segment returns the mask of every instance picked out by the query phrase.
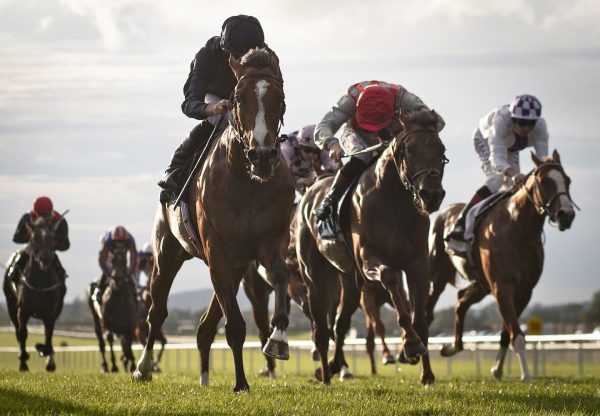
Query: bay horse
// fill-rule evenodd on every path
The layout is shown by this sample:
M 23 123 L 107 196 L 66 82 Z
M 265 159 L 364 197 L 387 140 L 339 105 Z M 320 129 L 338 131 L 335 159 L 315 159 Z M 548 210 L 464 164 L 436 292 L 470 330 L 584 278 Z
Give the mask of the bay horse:
M 307 285 L 311 313 L 314 319 L 314 337 L 321 360 L 322 382 L 330 384 L 330 370 L 327 360 L 328 335 L 323 306 L 329 294 L 327 286 L 339 275 L 351 282 L 361 282 L 363 278 L 381 284 L 389 293 L 396 311 L 398 323 L 404 330 L 403 356 L 415 362 L 423 355 L 422 384 L 433 384 L 434 378 L 427 354 L 428 327 L 425 321 L 425 307 L 428 283 L 428 239 L 429 221 L 428 214 L 437 210 L 445 194 L 441 183 L 444 165 L 447 160 L 444 155 L 445 149 L 434 126 L 436 117 L 433 112 L 423 111 L 403 119 L 404 131 L 393 140 L 377 161 L 363 172 L 352 194 L 346 223 L 341 225 L 350 250 L 345 250 L 338 241 L 322 240 L 319 236 L 314 209 L 324 196 L 331 183 L 330 177 L 317 182 L 304 194 L 297 213 L 299 223 L 296 238 L 300 268 Z M 343 298 L 336 320 L 336 356 L 342 349 L 344 336 L 350 326 L 350 310 L 354 311 L 359 300 L 354 295 L 349 303 Z M 406 272 L 410 295 L 410 304 L 403 289 L 402 271 Z
M 210 311 L 217 311 L 216 301 L 225 317 L 226 340 L 232 350 L 235 366 L 235 379 L 234 392 L 249 390 L 243 366 L 242 350 L 246 332 L 245 324 L 236 299 L 236 294 L 243 276 L 251 262 L 258 260 L 266 269 L 275 291 L 275 307 L 271 321 L 273 331 L 263 350 L 265 354 L 280 359 L 289 359 L 289 351 L 286 332 L 288 324 L 286 297 L 289 275 L 284 259 L 289 238 L 289 220 L 294 198 L 294 183 L 279 148 L 278 132 L 285 108 L 282 80 L 277 76 L 279 62 L 277 56 L 265 49 L 252 49 L 238 61 L 231 56 L 229 63 L 237 80 L 233 96 L 233 107 L 230 113 L 230 124 L 213 144 L 201 169 L 194 176 L 186 202 L 195 209 L 189 214 L 198 230 L 200 243 L 198 247 L 190 247 L 188 239 L 182 236 L 180 224 L 172 207 L 165 205 L 159 207 L 154 226 L 152 242 L 157 265 L 150 286 L 153 301 L 148 316 L 150 330 L 148 341 L 133 376 L 134 380 L 151 380 L 152 349 L 159 330 L 168 313 L 166 300 L 175 275 L 185 261 L 194 256 L 203 259 L 208 265 L 215 294 L 211 300 Z M 201 385 L 208 384 L 208 359 L 201 349 Z M 197 333 L 200 339 L 214 339 L 213 329 L 200 326 L 208 331 Z
M 491 292 L 496 299 L 503 321 L 499 351 L 492 369 L 493 376 L 499 380 L 502 376 L 502 369 L 509 343 L 511 344 L 519 362 L 522 381 L 531 379 L 525 356 L 525 338 L 517 320 L 529 302 L 533 290 L 540 278 L 543 266 L 544 256 L 542 237 L 544 221 L 547 217 L 562 231 L 569 229 L 575 216 L 574 204 L 569 193 L 570 180 L 562 166 L 559 153 L 555 150 L 552 157 L 538 158 L 532 152 L 532 157 L 535 167 L 527 176 L 525 184 L 519 189 L 513 189 L 512 194 L 492 206 L 476 227 L 470 260 L 446 249 L 444 235 L 453 225 L 464 204 L 455 204 L 440 212 L 433 223 L 430 253 L 430 276 L 432 288 L 427 307 L 428 321 L 433 321 L 433 309 L 447 282 L 453 283 L 457 271 L 472 284 L 459 291 L 455 312 L 455 340 L 453 344 L 445 345 L 442 350 L 442 356 L 452 356 L 463 349 L 462 335 L 465 315 L 469 307 L 478 302 Z
M 135 332 L 138 310 L 136 291 L 133 282 L 127 273 L 127 253 L 123 251 L 115 251 L 112 258 L 113 273 L 108 286 L 104 292 L 100 306 L 92 297 L 95 287 L 95 282 L 90 285 L 88 303 L 93 317 L 95 333 L 99 343 L 99 350 L 101 358 L 101 369 L 104 373 L 109 371 L 105 356 L 105 348 L 104 333 L 108 333 L 106 338 L 109 344 L 111 363 L 111 372 L 118 372 L 113 348 L 114 334 L 119 337 L 123 354 L 121 358 L 125 371 L 133 372 L 135 368 L 135 360 L 132 349 L 132 344 L 135 337 Z
M 43 321 L 45 333 L 45 342 L 36 344 L 35 348 L 41 356 L 47 357 L 45 368 L 49 373 L 56 369 L 52 339 L 55 323 L 62 310 L 66 288 L 53 263 L 55 259 L 54 236 L 55 229 L 53 224 L 42 217 L 38 217 L 29 228 L 31 237 L 27 250 L 29 250 L 29 259 L 24 269 L 23 274 L 16 287 L 8 276 L 10 267 L 5 270 L 3 289 L 6 299 L 8 312 L 16 331 L 16 335 L 20 349 L 19 360 L 19 371 L 29 371 L 27 361 L 30 357 L 26 350 L 26 342 L 28 334 L 27 325 L 30 318 L 36 318 Z M 9 266 L 15 260 L 16 252 L 9 261 Z

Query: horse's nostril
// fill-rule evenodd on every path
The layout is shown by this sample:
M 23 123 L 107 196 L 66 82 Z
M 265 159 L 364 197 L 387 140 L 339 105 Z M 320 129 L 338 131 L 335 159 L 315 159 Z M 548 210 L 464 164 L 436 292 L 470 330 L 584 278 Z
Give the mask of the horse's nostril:
M 428 201 L 430 197 L 430 193 L 429 191 L 425 189 L 421 189 L 418 193 L 420 198 L 424 200 L 424 201 Z
M 254 149 L 250 149 L 247 154 L 249 159 L 252 161 L 256 161 L 258 158 L 258 152 Z

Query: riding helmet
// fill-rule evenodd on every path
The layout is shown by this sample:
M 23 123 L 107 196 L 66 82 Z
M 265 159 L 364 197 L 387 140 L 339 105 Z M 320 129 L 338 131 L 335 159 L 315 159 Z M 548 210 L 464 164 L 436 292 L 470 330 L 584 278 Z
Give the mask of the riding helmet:
M 509 111 L 512 118 L 518 119 L 533 120 L 538 120 L 541 116 L 542 110 L 542 106 L 539 100 L 534 96 L 526 94 L 517 96 L 511 103 L 509 107 Z
M 238 58 L 245 54 L 250 48 L 264 47 L 264 33 L 260 23 L 255 17 L 246 15 L 230 16 L 223 24 L 220 42 L 221 48 L 227 52 Z
M 49 213 L 53 212 L 53 204 L 50 198 L 49 198 L 45 196 L 40 196 L 34 200 L 33 209 L 33 211 L 39 214 L 44 213 Z
M 359 127 L 369 131 L 378 131 L 386 127 L 392 117 L 395 106 L 396 97 L 387 89 L 379 85 L 369 85 L 361 91 L 357 101 L 355 119 Z

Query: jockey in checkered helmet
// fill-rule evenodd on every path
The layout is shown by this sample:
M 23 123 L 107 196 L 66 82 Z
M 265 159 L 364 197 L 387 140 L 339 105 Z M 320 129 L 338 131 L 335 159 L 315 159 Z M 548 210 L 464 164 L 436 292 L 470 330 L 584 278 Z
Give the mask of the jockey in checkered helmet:
M 480 120 L 473 137 L 475 149 L 482 163 L 482 169 L 486 177 L 486 182 L 476 193 L 465 207 L 457 219 L 454 228 L 445 239 L 464 240 L 466 217 L 468 210 L 481 201 L 494 193 L 498 192 L 504 183 L 506 178 L 511 178 L 516 187 L 524 184 L 525 176 L 520 173 L 519 160 L 519 152 L 527 147 L 534 147 L 536 155 L 541 158 L 548 155 L 548 132 L 546 123 L 542 116 L 542 103 L 533 95 L 523 94 L 515 97 L 510 104 L 505 105 L 493 110 Z

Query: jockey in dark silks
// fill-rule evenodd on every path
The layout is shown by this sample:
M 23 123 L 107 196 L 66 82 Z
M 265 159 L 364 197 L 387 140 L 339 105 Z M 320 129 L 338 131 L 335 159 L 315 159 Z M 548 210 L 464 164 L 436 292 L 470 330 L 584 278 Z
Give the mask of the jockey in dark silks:
M 238 59 L 251 49 L 266 47 L 263 30 L 258 20 L 251 16 L 240 15 L 230 17 L 223 23 L 221 35 L 210 38 L 191 63 L 188 78 L 183 88 L 185 99 L 181 106 L 183 113 L 187 116 L 201 121 L 175 151 L 162 179 L 157 183 L 163 190 L 160 195 L 161 204 L 175 201 L 182 168 L 207 142 L 220 116 L 225 115 L 231 107 L 229 99 L 237 83 L 236 78 L 229 65 L 229 56 Z M 220 128 L 224 128 L 227 124 L 222 124 Z
M 24 214 L 21 218 L 13 237 L 14 242 L 20 244 L 27 244 L 30 240 L 30 229 L 37 218 L 41 217 L 53 221 L 55 232 L 55 250 L 62 251 L 66 251 L 70 246 L 70 242 L 68 236 L 68 225 L 65 219 L 53 209 L 53 204 L 50 198 L 43 196 L 37 198 L 34 202 L 31 212 Z M 29 259 L 29 252 L 28 247 L 24 247 L 17 255 L 9 270 L 8 277 L 16 286 L 20 278 Z M 64 284 L 67 275 L 56 253 L 53 264 L 58 276 Z
M 99 303 L 101 303 L 102 296 L 108 284 L 108 278 L 113 277 L 114 271 L 112 267 L 111 259 L 117 252 L 129 254 L 129 264 L 127 268 L 126 275 L 133 284 L 132 278 L 134 274 L 137 263 L 137 253 L 135 241 L 132 235 L 122 226 L 117 226 L 105 234 L 101 240 L 101 248 L 98 259 L 102 274 L 97 283 L 97 286 L 92 297 Z
M 136 267 L 133 278 L 137 288 L 139 292 L 149 288 L 150 281 L 153 268 L 154 264 L 154 258 L 151 245 L 147 242 L 137 254 L 137 262 Z M 145 275 L 144 279 L 142 281 L 142 275 Z

